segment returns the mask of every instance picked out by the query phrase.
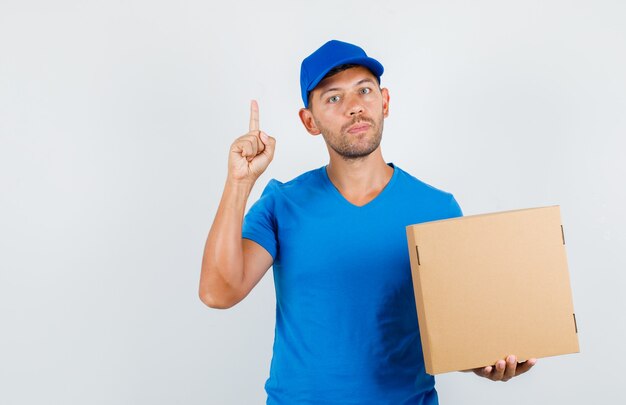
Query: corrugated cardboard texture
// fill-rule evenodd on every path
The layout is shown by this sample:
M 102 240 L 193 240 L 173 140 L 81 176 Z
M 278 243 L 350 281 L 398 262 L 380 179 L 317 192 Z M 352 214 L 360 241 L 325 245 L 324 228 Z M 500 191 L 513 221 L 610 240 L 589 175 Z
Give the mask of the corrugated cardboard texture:
M 563 234 L 558 206 L 471 216 L 419 224 L 406 227 L 418 316 L 427 373 L 433 374 L 492 365 L 510 354 L 515 354 L 521 360 L 578 352 L 579 350 Z

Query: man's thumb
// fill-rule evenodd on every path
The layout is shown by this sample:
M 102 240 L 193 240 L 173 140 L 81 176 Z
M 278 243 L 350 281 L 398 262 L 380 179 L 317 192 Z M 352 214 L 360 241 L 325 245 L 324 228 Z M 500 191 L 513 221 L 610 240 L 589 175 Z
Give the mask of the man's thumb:
M 271 137 L 265 133 L 261 131 L 260 136 L 261 140 L 265 146 L 266 151 L 272 155 L 273 155 L 276 141 L 275 138 Z

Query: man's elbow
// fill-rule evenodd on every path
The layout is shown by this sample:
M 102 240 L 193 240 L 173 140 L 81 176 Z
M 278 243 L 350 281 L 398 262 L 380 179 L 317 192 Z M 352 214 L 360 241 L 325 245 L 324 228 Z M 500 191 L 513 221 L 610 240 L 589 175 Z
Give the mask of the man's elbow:
M 214 309 L 228 309 L 240 302 L 232 297 L 224 296 L 217 296 L 209 292 L 200 290 L 199 295 L 200 300 L 207 306 Z

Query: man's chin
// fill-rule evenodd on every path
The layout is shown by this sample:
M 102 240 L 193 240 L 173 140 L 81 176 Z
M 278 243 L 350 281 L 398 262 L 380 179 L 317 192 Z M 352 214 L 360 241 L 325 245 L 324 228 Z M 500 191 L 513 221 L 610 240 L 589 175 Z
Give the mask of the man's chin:
M 363 159 L 369 156 L 379 148 L 379 144 L 375 145 L 372 145 L 366 148 L 361 149 L 345 150 L 335 150 L 336 153 L 345 160 L 356 160 Z

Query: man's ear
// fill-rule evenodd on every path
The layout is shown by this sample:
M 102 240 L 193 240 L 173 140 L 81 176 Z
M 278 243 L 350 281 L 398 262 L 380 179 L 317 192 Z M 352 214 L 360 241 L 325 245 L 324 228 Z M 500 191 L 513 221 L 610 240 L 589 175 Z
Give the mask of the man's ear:
M 316 124 L 310 109 L 303 108 L 299 110 L 299 116 L 306 130 L 312 135 L 318 135 L 322 132 L 318 128 Z
M 389 107 L 390 97 L 389 92 L 387 88 L 382 88 L 381 90 L 383 101 L 383 109 L 384 117 L 387 118 L 389 114 Z

